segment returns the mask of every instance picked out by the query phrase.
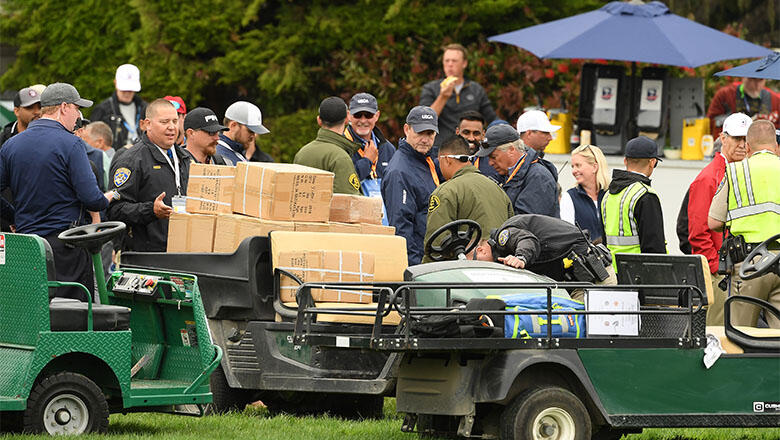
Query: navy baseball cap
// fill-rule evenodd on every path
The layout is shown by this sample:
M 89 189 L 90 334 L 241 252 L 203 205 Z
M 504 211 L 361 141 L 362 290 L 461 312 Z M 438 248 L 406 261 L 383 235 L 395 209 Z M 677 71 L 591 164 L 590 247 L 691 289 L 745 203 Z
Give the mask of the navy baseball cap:
M 349 106 L 349 112 L 353 115 L 360 112 L 368 112 L 374 114 L 378 111 L 378 104 L 376 98 L 372 95 L 368 93 L 358 93 L 353 96 L 350 101 Z
M 662 162 L 662 158 L 658 154 L 658 147 L 656 143 L 648 137 L 643 136 L 638 136 L 628 141 L 625 150 L 625 157 L 630 158 L 655 158 Z
M 432 130 L 436 133 L 439 134 L 438 125 L 438 115 L 433 109 L 427 106 L 415 106 L 409 113 L 406 119 L 406 123 L 417 133 L 428 130 Z
M 485 134 L 485 142 L 476 154 L 477 157 L 487 157 L 494 151 L 496 147 L 515 141 L 519 139 L 519 134 L 515 128 L 508 124 L 499 124 L 488 128 Z

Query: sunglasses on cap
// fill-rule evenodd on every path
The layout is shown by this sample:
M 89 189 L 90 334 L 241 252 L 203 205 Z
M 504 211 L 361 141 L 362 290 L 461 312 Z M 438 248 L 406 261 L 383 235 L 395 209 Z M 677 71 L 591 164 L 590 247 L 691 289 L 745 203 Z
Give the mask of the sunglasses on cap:
M 179 111 L 181 107 L 181 105 L 179 102 L 172 100 L 168 100 L 168 102 L 170 102 L 172 104 L 176 111 Z
M 376 113 L 364 112 L 358 112 L 352 116 L 356 119 L 370 119 L 374 117 Z
M 472 156 L 467 155 L 463 154 L 465 155 L 438 155 L 439 159 L 444 158 L 451 158 L 456 159 L 461 162 L 468 162 L 471 157 Z

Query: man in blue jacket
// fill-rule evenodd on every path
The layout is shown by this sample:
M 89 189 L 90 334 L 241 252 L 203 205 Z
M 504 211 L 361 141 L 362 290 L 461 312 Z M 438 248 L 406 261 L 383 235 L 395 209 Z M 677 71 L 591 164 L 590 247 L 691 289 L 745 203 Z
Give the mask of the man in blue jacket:
M 112 197 L 111 193 L 103 194 L 99 189 L 87 157 L 83 141 L 71 133 L 80 114 L 78 108 L 92 106 L 92 101 L 81 98 L 74 86 L 64 83 L 56 83 L 48 86 L 41 95 L 42 118 L 31 123 L 27 130 L 8 140 L 0 152 L 0 190 L 9 187 L 15 196 L 15 224 L 17 233 L 36 234 L 47 240 L 51 246 L 55 262 L 56 277 L 57 281 L 74 281 L 83 284 L 91 293 L 94 289 L 93 272 L 90 257 L 84 249 L 69 247 L 57 238 L 58 234 L 74 226 L 88 222 L 85 208 L 90 211 L 101 211 L 107 207 Z M 62 287 L 57 289 L 56 296 L 87 300 L 86 295 L 80 288 Z
M 405 138 L 400 139 L 398 151 L 394 155 L 387 168 L 382 183 L 381 190 L 390 225 L 396 227 L 396 234 L 406 239 L 409 266 L 419 264 L 422 259 L 424 247 L 423 241 L 426 231 L 428 206 L 430 194 L 439 184 L 439 179 L 434 162 L 430 155 L 435 136 L 438 132 L 438 115 L 432 108 L 425 106 L 416 106 L 408 114 L 404 128 Z
M 478 157 L 488 157 L 491 165 L 501 175 L 507 177 L 502 186 L 513 203 L 515 214 L 539 214 L 559 218 L 559 204 L 557 196 L 557 185 L 552 175 L 543 165 L 539 163 L 536 151 L 530 148 L 526 148 L 515 129 L 507 124 L 500 124 L 489 128 L 486 133 L 486 140 L 487 146 L 483 146 L 477 154 Z
M 396 149 L 391 142 L 384 137 L 380 129 L 376 125 L 381 113 L 378 108 L 377 99 L 369 93 L 357 93 L 350 99 L 348 116 L 349 124 L 343 133 L 346 138 L 361 145 L 352 157 L 359 178 L 361 182 L 367 179 L 373 179 L 382 178 Z

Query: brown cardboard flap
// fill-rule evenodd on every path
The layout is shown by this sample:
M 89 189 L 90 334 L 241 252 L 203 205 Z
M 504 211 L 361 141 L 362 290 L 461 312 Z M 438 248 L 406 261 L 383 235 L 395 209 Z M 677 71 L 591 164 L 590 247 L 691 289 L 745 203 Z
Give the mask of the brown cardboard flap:
M 167 252 L 213 252 L 215 230 L 216 216 L 212 215 L 181 213 L 172 213 L 169 219 L 169 225 L 167 247 Z
M 201 213 L 205 214 L 232 213 L 232 202 L 234 186 L 235 167 L 192 163 L 191 165 L 187 188 L 187 194 L 186 209 L 188 213 Z
M 330 222 L 355 223 L 381 224 L 383 215 L 382 208 L 382 199 L 378 197 L 368 197 L 355 195 L 339 194 L 334 194 L 331 201 L 330 212 Z
M 294 223 L 288 222 L 265 220 L 241 215 L 227 214 L 217 216 L 216 220 L 214 236 L 214 252 L 225 252 L 232 253 L 245 238 L 255 236 L 268 236 L 269 232 L 274 230 L 285 231 L 294 231 Z

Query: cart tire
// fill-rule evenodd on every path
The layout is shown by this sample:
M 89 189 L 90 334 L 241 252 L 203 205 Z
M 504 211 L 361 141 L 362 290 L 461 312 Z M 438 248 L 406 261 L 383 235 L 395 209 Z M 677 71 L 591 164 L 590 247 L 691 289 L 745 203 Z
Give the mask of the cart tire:
M 24 412 L 24 430 L 31 433 L 66 434 L 105 433 L 107 429 L 109 412 L 107 401 L 100 388 L 88 378 L 80 374 L 65 372 L 61 372 L 47 377 L 33 387 L 27 402 L 27 408 Z
M 501 416 L 501 440 L 587 440 L 591 438 L 591 421 L 587 410 L 578 397 L 569 391 L 559 387 L 548 386 L 531 389 L 515 398 L 511 404 L 504 410 Z
M 227 381 L 223 368 L 220 364 L 214 371 L 210 378 L 210 388 L 213 398 L 212 403 L 207 404 L 205 410 L 205 414 L 209 415 L 222 414 L 233 411 L 238 412 L 243 411 L 247 404 L 250 403 L 249 393 L 245 390 L 230 387 Z

